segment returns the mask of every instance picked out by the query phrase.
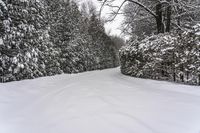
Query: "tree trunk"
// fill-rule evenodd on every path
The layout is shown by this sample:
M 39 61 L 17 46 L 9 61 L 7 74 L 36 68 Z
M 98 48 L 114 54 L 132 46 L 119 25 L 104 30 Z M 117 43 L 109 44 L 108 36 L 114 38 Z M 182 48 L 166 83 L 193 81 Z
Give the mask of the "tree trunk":
M 178 16 L 176 22 L 177 20 L 177 25 L 180 26 L 181 26 L 181 18 L 182 17 Z M 178 14 L 181 14 L 182 12 L 182 8 L 181 10 L 178 6 L 177 9 Z M 178 3 L 178 1 L 175 2 Z
M 180 78 L 181 82 L 184 82 L 184 75 L 182 74 L 180 74 Z
M 173 72 L 173 81 L 176 82 L 176 74 L 177 73 Z
M 198 84 L 200 85 L 200 74 L 198 75 L 199 81 L 198 80 L 199 83 Z
M 173 51 L 173 62 L 172 66 L 173 72 L 173 79 L 175 83 L 176 81 L 176 67 L 175 66 L 176 62 L 175 57 L 175 53 Z
M 183 63 L 180 68 L 180 69 L 182 73 L 180 74 L 180 78 L 181 82 L 184 82 L 184 68 Z
M 166 15 L 167 18 L 166 23 L 166 32 L 170 32 L 171 28 L 170 25 L 171 27 L 171 17 L 172 9 L 171 5 L 168 5 Z
M 163 18 L 162 8 L 162 4 L 160 3 L 156 5 L 156 12 L 157 18 L 156 16 L 157 29 L 158 35 L 160 33 L 164 33 L 164 29 Z
M 188 84 L 189 76 L 189 71 L 186 71 L 187 81 Z

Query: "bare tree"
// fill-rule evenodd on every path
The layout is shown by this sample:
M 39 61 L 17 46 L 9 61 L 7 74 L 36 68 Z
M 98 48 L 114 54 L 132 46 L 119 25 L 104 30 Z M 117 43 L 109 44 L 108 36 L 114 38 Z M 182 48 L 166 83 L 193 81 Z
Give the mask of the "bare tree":
M 168 32 L 171 30 L 171 26 L 172 24 L 181 29 L 180 21 L 182 16 L 190 15 L 191 14 L 195 14 L 195 12 L 199 12 L 199 10 L 198 1 L 194 0 L 125 0 L 118 6 L 113 3 L 117 0 L 100 0 L 98 1 L 103 1 L 102 4 L 100 11 L 100 13 L 103 9 L 103 7 L 108 6 L 112 8 L 113 8 L 112 13 L 112 18 L 108 20 L 111 21 L 119 14 L 120 14 L 124 13 L 122 9 L 122 8 L 126 3 L 128 4 L 132 3 L 136 5 L 145 11 L 147 14 L 152 16 L 156 22 L 157 32 L 157 33 L 161 33 Z M 175 14 L 172 19 L 172 13 Z M 136 12 L 135 12 L 136 14 L 138 13 Z

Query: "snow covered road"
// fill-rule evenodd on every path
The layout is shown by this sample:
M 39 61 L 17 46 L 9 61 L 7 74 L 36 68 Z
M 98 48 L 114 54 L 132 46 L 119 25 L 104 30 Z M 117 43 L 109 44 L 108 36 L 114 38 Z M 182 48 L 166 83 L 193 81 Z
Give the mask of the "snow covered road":
M 0 133 L 200 133 L 200 87 L 182 85 L 159 81 L 140 79 L 125 76 L 119 73 L 119 68 L 97 71 L 71 75 L 60 75 L 51 77 L 47 77 L 3 84 L 0 84 Z

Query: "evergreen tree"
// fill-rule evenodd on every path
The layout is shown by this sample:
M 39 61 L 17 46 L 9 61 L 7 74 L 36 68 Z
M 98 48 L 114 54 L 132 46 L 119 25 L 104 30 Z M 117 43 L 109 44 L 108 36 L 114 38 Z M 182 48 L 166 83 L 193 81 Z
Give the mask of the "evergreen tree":
M 112 41 L 105 33 L 103 26 L 96 16 L 90 19 L 82 14 L 75 2 L 68 0 L 44 0 L 46 1 L 38 0 L 28 0 L 24 1 L 14 0 L 1 0 L 0 3 L 0 66 L 0 78 L 1 82 L 5 82 L 9 81 L 46 76 L 63 73 L 74 73 L 97 69 L 101 69 L 116 66 L 116 51 Z M 95 38 L 94 34 L 98 34 L 100 37 Z

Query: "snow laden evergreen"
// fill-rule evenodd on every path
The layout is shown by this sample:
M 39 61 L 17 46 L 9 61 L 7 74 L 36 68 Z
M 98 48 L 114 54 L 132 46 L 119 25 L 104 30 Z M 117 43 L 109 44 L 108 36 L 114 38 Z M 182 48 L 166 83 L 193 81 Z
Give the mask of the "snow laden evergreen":
M 2 37 L 3 43 L 1 47 L 1 66 L 2 72 L 0 73 L 4 75 L 1 76 L 3 82 L 9 80 L 18 80 L 22 78 L 32 78 L 42 76 L 42 72 L 43 64 L 39 64 L 39 42 L 39 37 L 41 36 L 42 32 L 41 21 L 39 18 L 41 17 L 39 8 L 41 8 L 38 2 L 22 1 L 14 0 L 12 1 L 6 1 L 7 9 L 8 9 L 5 13 L 9 15 L 3 20 L 3 23 L 4 33 Z
M 133 41 L 128 45 L 122 48 L 120 51 L 121 70 L 123 74 L 130 75 L 135 77 L 148 78 L 166 80 L 174 81 L 177 82 L 181 82 L 189 84 L 200 85 L 200 50 L 199 52 L 200 46 L 200 36 L 195 34 L 196 32 L 186 32 L 180 35 L 169 33 L 155 35 L 148 37 L 141 41 Z
M 101 22 L 95 16 L 95 20 L 91 18 L 87 19 L 83 17 L 77 6 L 74 2 L 68 0 L 64 1 L 50 0 L 46 0 L 42 1 L 38 0 L 0 0 L 0 82 L 14 81 L 16 80 L 27 79 L 64 73 L 74 73 L 97 69 L 102 69 L 117 66 L 117 56 L 115 52 L 115 48 L 113 43 L 110 39 L 104 32 L 104 27 L 100 32 L 103 34 L 98 38 L 94 38 L 91 36 L 95 33 L 89 33 L 91 25 L 90 24 L 94 21 Z M 102 28 L 102 23 L 95 28 L 99 26 Z

